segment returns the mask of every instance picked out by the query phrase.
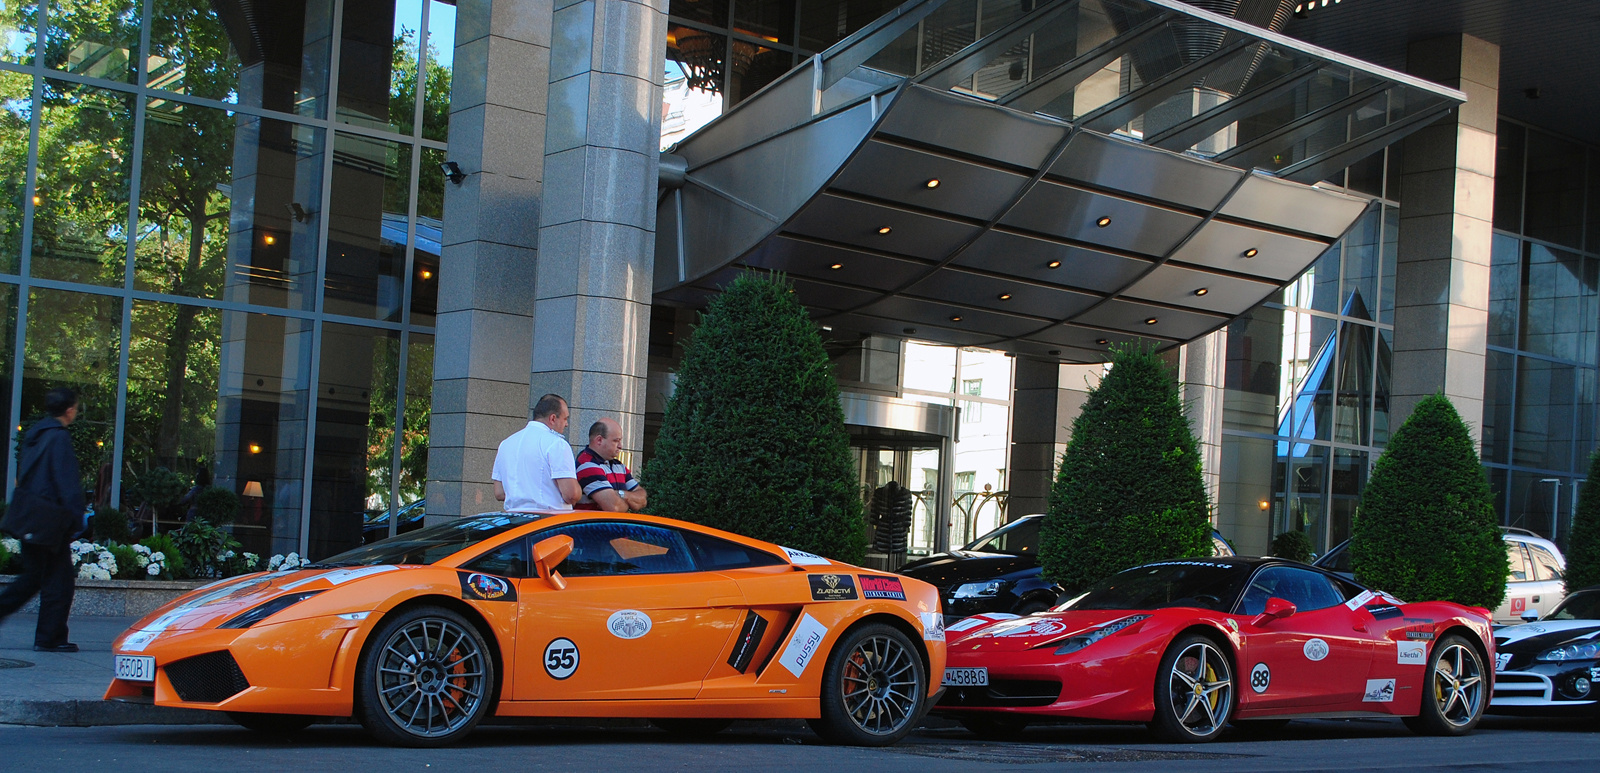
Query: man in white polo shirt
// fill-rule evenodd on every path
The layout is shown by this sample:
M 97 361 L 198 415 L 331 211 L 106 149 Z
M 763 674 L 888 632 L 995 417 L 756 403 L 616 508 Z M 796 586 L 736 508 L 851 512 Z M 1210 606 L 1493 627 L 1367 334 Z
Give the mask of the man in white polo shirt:
M 583 496 L 577 481 L 573 451 L 563 433 L 568 424 L 570 413 L 566 401 L 558 395 L 546 394 L 535 405 L 532 419 L 525 428 L 506 438 L 499 446 L 493 468 L 496 498 L 504 503 L 504 510 L 514 512 L 533 512 L 568 511 Z

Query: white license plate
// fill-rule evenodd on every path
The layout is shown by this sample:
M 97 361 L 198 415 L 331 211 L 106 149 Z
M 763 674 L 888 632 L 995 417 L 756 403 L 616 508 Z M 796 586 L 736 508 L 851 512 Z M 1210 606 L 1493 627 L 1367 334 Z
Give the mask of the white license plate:
M 156 667 L 155 658 L 147 656 L 138 656 L 116 655 L 114 663 L 114 674 L 117 679 L 146 682 L 154 681 Z
M 946 668 L 942 685 L 959 686 L 988 686 L 988 675 L 986 667 L 977 667 L 975 668 Z
M 1496 660 L 1495 669 L 1497 672 L 1504 671 L 1512 658 L 1512 654 L 1496 653 Z

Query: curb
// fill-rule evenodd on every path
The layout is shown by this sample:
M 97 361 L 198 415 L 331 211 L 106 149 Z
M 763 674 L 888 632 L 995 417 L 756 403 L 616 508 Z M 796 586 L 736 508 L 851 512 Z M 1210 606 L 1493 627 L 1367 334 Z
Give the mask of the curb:
M 0 700 L 0 724 L 54 727 L 79 727 L 133 725 L 191 725 L 232 724 L 226 714 L 213 711 L 165 707 L 106 700 Z

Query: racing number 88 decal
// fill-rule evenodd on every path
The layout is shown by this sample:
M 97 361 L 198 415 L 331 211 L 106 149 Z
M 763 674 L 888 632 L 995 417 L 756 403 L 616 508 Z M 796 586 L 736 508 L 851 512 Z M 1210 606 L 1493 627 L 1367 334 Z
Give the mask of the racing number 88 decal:
M 1270 669 L 1265 663 L 1257 663 L 1252 670 L 1250 678 L 1250 685 L 1253 691 L 1258 694 L 1264 693 L 1268 689 L 1271 679 Z
M 563 680 L 571 676 L 576 670 L 579 664 L 579 651 L 577 647 L 571 640 L 564 638 L 557 638 L 549 643 L 545 649 L 543 663 L 546 672 L 554 679 Z

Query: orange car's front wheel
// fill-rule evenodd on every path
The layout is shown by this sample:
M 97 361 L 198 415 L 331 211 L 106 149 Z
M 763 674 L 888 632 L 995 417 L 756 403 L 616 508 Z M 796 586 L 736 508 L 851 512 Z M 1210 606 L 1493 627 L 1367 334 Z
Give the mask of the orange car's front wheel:
M 396 745 L 426 747 L 447 745 L 470 733 L 488 712 L 496 673 L 485 642 L 475 626 L 453 611 L 439 607 L 426 606 L 413 608 L 382 620 L 369 640 L 357 673 L 357 719 L 379 740 Z

